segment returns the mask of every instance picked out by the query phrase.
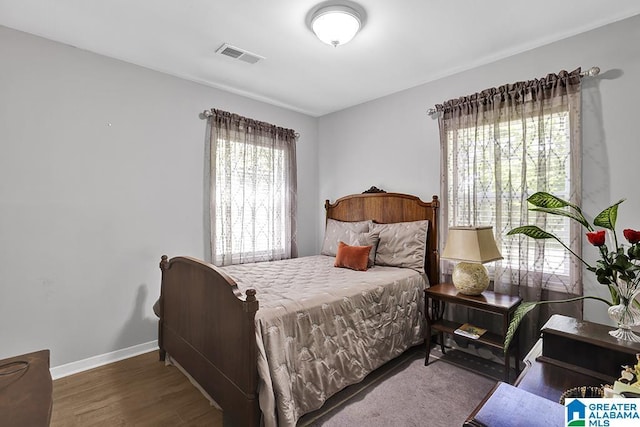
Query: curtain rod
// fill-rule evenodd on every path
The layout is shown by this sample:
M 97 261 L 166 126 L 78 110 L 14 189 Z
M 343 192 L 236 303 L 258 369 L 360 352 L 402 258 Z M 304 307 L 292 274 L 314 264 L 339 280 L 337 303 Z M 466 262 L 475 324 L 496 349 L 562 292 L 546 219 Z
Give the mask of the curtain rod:
M 587 70 L 580 73 L 580 77 L 584 78 L 585 77 L 590 77 L 597 76 L 600 72 L 600 68 L 596 66 L 593 66 Z M 427 109 L 427 113 L 430 117 L 431 116 L 435 115 L 438 111 L 434 108 Z
M 211 111 L 212 110 L 205 110 L 199 114 L 200 119 L 206 119 L 214 115 L 213 114 Z M 300 135 L 299 133 L 294 131 L 295 138 L 299 139 Z

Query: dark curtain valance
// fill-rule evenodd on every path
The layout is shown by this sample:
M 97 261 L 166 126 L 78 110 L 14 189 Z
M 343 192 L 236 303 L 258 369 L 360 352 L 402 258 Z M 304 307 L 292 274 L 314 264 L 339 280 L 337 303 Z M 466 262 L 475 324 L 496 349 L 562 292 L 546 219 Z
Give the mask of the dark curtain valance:
M 298 135 L 294 130 L 280 127 L 269 123 L 256 120 L 241 116 L 237 114 L 215 109 L 211 109 L 209 114 L 206 115 L 220 127 L 225 128 L 231 128 L 242 129 L 248 133 L 259 133 L 263 135 L 271 135 L 277 137 L 278 139 L 295 141 Z
M 436 111 L 446 116 L 450 114 L 471 114 L 475 112 L 491 110 L 500 105 L 516 105 L 531 101 L 536 101 L 575 92 L 580 90 L 581 68 L 569 72 L 563 70 L 556 74 L 549 74 L 543 78 L 503 85 L 496 88 L 491 88 L 466 96 L 449 100 L 441 104 L 435 104 Z

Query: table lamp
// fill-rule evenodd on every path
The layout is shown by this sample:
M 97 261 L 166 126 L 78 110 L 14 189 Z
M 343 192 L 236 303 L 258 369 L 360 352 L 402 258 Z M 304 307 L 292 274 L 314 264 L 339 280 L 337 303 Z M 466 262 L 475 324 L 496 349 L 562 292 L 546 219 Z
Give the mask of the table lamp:
M 496 245 L 491 225 L 483 227 L 449 227 L 447 241 L 441 258 L 459 262 L 455 265 L 452 275 L 452 281 L 458 292 L 467 295 L 479 295 L 489 286 L 489 279 L 487 271 L 483 264 L 489 262 L 503 259 Z

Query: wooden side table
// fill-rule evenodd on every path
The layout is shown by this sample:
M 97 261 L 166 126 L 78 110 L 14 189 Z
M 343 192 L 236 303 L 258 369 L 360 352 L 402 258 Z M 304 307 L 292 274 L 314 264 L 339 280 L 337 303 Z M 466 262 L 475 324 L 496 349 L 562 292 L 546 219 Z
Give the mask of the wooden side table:
M 425 289 L 425 313 L 427 322 L 425 367 L 429 362 L 432 334 L 434 330 L 439 333 L 441 348 L 445 353 L 443 333 L 451 334 L 463 324 L 444 319 L 445 303 L 455 304 L 501 316 L 503 327 L 502 334 L 498 334 L 488 331 L 476 339 L 468 339 L 485 345 L 503 350 L 504 354 L 505 381 L 509 383 L 510 365 L 510 353 L 514 353 L 516 360 L 516 372 L 519 373 L 519 354 L 517 345 L 513 346 L 509 350 L 504 351 L 504 338 L 513 313 L 522 301 L 520 297 L 486 291 L 477 296 L 471 296 L 458 293 L 457 289 L 451 283 L 441 283 Z M 464 338 L 465 336 L 455 335 Z
M 564 391 L 575 387 L 611 384 L 618 378 L 622 365 L 632 365 L 636 360 L 636 354 L 640 352 L 640 344 L 617 340 L 608 334 L 612 327 L 556 314 L 550 318 L 542 329 L 542 337 L 524 359 L 525 368 L 515 382 L 516 388 L 503 383 L 497 384 L 469 416 L 463 426 L 468 427 L 508 427 L 516 425 L 537 426 L 564 425 L 564 406 L 557 403 Z
M 608 333 L 613 327 L 594 323 L 561 315 L 554 314 L 541 329 L 542 337 L 524 359 L 525 368 L 514 384 L 519 388 L 554 401 L 558 401 L 562 393 L 568 389 L 579 386 L 599 386 L 603 384 L 612 384 L 619 377 L 623 365 L 633 365 L 636 361 L 636 354 L 640 353 L 640 343 L 621 341 L 611 337 Z
M 52 380 L 49 369 L 49 349 L 1 360 L 0 361 L 0 408 L 0 425 L 7 426 L 49 426 L 52 407 Z

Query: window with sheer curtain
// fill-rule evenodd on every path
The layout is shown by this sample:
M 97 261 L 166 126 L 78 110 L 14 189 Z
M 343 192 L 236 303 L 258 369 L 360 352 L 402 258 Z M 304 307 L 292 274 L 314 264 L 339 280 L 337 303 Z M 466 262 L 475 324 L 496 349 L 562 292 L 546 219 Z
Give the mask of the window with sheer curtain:
M 495 281 L 494 287 L 498 290 L 503 286 L 520 285 L 556 290 L 572 294 L 581 294 L 581 268 L 565 249 L 555 240 L 534 240 L 523 237 L 505 236 L 508 231 L 520 225 L 535 224 L 558 236 L 579 254 L 581 238 L 579 230 L 568 218 L 541 214 L 528 210 L 527 197 L 538 191 L 546 191 L 579 205 L 581 175 L 580 166 L 580 69 L 571 73 L 563 72 L 538 80 L 517 83 L 487 90 L 469 97 L 452 100 L 436 107 L 440 114 L 440 123 L 443 171 L 442 178 L 443 210 L 448 226 L 477 225 L 493 225 L 496 239 L 504 259 L 489 266 Z M 444 265 L 445 272 L 452 266 Z
M 284 259 L 297 256 L 295 225 L 296 205 L 296 191 L 295 132 L 219 110 L 212 110 L 209 117 L 210 131 L 210 164 L 211 168 L 210 183 L 211 253 L 213 264 L 223 265 Z

